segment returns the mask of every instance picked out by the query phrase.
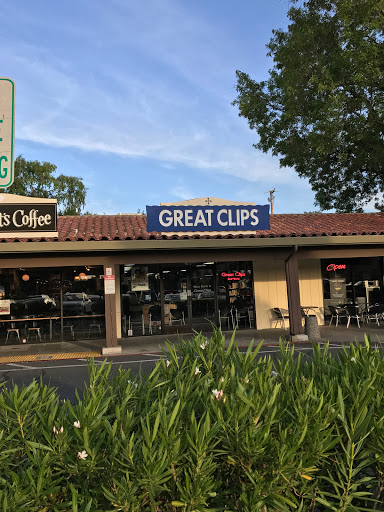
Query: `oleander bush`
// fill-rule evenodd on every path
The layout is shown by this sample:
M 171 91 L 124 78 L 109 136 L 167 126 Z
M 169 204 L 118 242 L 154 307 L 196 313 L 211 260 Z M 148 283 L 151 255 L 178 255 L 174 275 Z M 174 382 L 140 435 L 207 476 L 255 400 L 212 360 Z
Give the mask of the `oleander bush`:
M 311 358 L 295 354 L 293 347 L 281 342 L 279 356 L 273 360 L 270 355 L 258 356 L 260 345 L 241 353 L 233 339 L 226 349 L 223 334 L 216 329 L 210 340 L 199 334 L 191 341 L 181 341 L 177 348 L 170 345 L 150 375 L 132 376 L 129 371 L 119 370 L 116 376 L 111 376 L 111 366 L 89 363 L 90 384 L 74 403 L 60 400 L 55 389 L 36 381 L 24 388 L 2 386 L 0 396 L 0 512 L 40 512 L 61 511 L 84 512 L 113 511 L 137 512 L 270 511 L 352 511 L 383 510 L 384 482 L 384 363 L 382 353 L 367 340 L 363 345 L 356 343 L 341 351 L 339 357 L 331 357 L 326 346 L 314 345 Z

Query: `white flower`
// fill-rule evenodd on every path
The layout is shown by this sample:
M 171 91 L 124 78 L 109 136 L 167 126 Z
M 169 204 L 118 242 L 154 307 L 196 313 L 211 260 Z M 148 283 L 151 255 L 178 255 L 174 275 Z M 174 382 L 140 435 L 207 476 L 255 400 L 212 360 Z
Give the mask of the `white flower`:
M 352 362 L 356 362 L 356 360 L 353 356 L 351 359 Z
M 224 384 L 225 379 L 223 376 L 221 379 L 222 384 L 223 382 Z
M 64 426 L 62 426 L 59 431 L 59 433 L 63 433 L 63 429 L 64 431 L 63 427 Z
M 194 375 L 200 374 L 198 373 L 202 373 L 201 372 L 200 370 L 197 366 L 194 373 Z
M 279 374 L 275 371 L 273 370 L 272 369 L 271 374 L 273 377 L 277 377 L 278 375 Z
M 87 452 L 85 450 L 81 452 L 79 452 L 77 453 L 77 457 L 82 460 L 85 460 L 88 456 Z
M 167 358 L 166 363 L 166 367 L 169 367 L 170 366 L 170 362 Z
M 61 433 L 59 434 L 63 433 L 63 425 L 58 431 L 54 425 L 53 427 L 53 431 L 55 435 L 59 435 L 57 434 Z
M 206 348 L 207 344 L 207 342 L 204 342 L 200 344 L 200 348 L 204 350 Z
M 79 421 L 75 421 L 74 424 L 75 427 L 77 428 L 81 428 L 81 426 Z
M 218 400 L 223 397 L 223 390 L 219 390 L 215 389 L 213 390 L 212 391 L 212 398 L 214 397 Z

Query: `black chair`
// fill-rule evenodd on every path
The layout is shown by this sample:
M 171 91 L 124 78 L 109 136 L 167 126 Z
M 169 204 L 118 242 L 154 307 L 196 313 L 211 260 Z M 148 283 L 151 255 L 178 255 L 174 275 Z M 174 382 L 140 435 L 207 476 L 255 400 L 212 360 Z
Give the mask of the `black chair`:
M 336 306 L 329 305 L 328 307 L 330 312 L 332 316 L 329 325 L 329 327 L 332 323 L 334 317 L 335 319 L 335 326 L 337 327 L 339 323 L 339 319 L 343 318 L 347 318 L 348 320 L 348 313 L 346 309 L 344 307 Z
M 133 334 L 133 329 L 134 325 L 141 326 L 143 336 L 145 334 L 144 317 L 141 311 L 134 311 L 129 313 L 128 320 L 128 330 L 132 332 Z
M 362 313 L 359 312 L 359 309 L 357 305 L 348 305 L 344 308 L 345 310 L 348 318 L 347 323 L 347 328 L 349 327 L 351 319 L 356 319 L 358 327 L 360 328 L 360 321 L 364 322 Z
M 239 322 L 241 322 L 241 320 L 244 320 L 244 325 L 246 328 L 247 324 L 247 320 L 249 323 L 249 315 L 248 310 L 240 310 L 237 308 L 235 308 L 234 311 L 234 320 L 237 330 L 239 327 Z
M 253 307 L 251 307 L 247 309 L 248 315 L 249 325 L 251 329 L 254 325 L 255 319 L 254 315 L 254 311 Z
M 280 308 L 275 307 L 270 311 L 278 318 L 275 318 L 276 322 L 275 327 L 276 328 L 278 323 L 280 322 L 286 331 L 286 328 L 287 330 L 285 319 L 289 319 L 289 315 L 287 310 Z
M 185 321 L 184 312 L 177 308 L 175 309 L 170 309 L 170 325 L 176 324 L 178 323 L 181 325 L 185 325 Z
M 384 306 L 377 303 L 372 305 L 368 305 L 366 310 L 363 315 L 363 316 L 367 322 L 367 323 L 372 320 L 374 320 L 379 327 L 380 325 L 379 319 L 383 319 L 384 310 Z
M 222 329 L 222 320 L 227 321 L 228 327 L 234 329 L 233 309 L 226 309 L 220 310 L 219 308 L 219 326 L 221 331 Z
M 149 308 L 149 334 L 153 334 L 153 327 L 157 327 L 160 332 L 161 330 L 161 307 L 158 305 L 154 305 Z

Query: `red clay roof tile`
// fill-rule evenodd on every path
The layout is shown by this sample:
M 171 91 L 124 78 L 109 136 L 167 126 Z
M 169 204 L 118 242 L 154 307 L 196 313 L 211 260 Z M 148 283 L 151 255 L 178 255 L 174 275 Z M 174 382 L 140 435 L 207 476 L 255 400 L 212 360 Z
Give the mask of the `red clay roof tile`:
M 158 232 L 147 233 L 146 228 L 146 215 L 106 215 L 64 216 L 58 217 L 58 238 L 31 238 L 3 239 L 2 242 L 53 241 L 69 241 L 132 240 L 169 239 L 218 238 L 216 239 L 251 238 L 308 237 L 359 235 L 375 235 L 384 234 L 384 213 L 329 213 L 319 214 L 275 214 L 270 217 L 270 223 L 271 229 L 244 234 L 232 234 L 223 232 L 217 235 L 206 233 L 187 235 L 183 232 L 178 235 L 163 235 Z

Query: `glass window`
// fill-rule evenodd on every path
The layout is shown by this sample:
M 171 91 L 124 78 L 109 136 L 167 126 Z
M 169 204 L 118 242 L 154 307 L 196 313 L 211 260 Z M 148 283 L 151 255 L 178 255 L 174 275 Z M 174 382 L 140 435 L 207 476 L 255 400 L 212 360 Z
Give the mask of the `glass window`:
M 178 264 L 162 265 L 162 275 L 164 291 L 164 325 L 172 331 L 179 330 L 184 326 L 189 324 L 188 292 L 190 269 L 190 265 L 184 263 Z
M 157 332 L 161 330 L 161 312 L 160 289 L 160 274 L 158 265 L 132 265 L 129 264 L 121 266 L 121 300 L 122 322 L 122 337 L 149 334 Z
M 217 263 L 218 289 L 218 302 L 219 314 L 222 320 L 219 318 L 222 328 L 227 327 L 231 329 L 232 316 L 233 318 L 233 325 L 239 328 L 244 327 L 248 328 L 254 326 L 253 289 L 252 262 L 230 262 L 228 263 Z
M 211 324 L 219 323 L 223 329 L 244 328 L 254 327 L 253 290 L 252 262 L 219 263 L 203 262 L 201 263 L 175 263 L 156 265 L 125 265 L 121 267 L 122 336 L 132 336 L 160 333 L 163 328 L 165 333 L 211 330 Z
M 321 264 L 322 272 L 325 314 L 330 315 L 327 305 L 346 305 L 351 304 L 359 306 L 364 310 L 368 304 L 383 303 L 383 292 L 382 288 L 383 276 L 383 267 L 381 258 L 356 258 L 354 259 L 346 259 L 322 260 Z
M 47 341 L 65 339 L 80 339 L 105 336 L 104 311 L 104 292 L 103 267 L 94 267 L 34 268 L 0 269 L 0 338 L 9 343 L 14 342 Z

